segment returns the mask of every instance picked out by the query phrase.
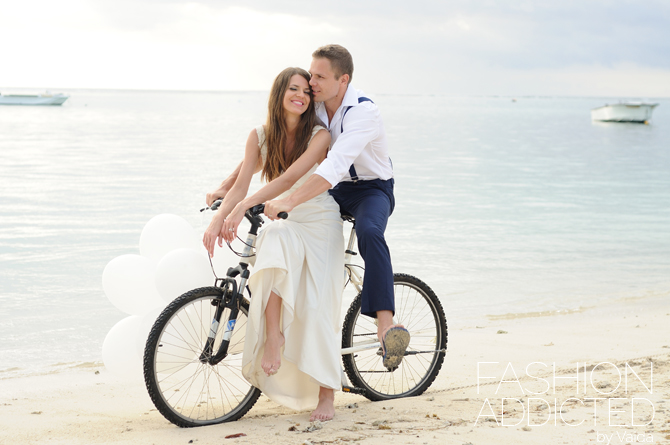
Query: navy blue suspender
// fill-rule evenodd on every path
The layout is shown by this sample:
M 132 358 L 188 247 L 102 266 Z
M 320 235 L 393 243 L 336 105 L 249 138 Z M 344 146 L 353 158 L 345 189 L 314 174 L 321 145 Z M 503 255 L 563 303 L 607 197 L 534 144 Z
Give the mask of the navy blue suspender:
M 357 173 L 354 167 L 353 162 L 349 169 L 349 171 L 352 181 L 356 182 L 358 179 Z M 342 117 L 341 126 L 341 133 L 343 133 L 343 124 L 344 118 L 349 110 L 353 106 L 348 106 L 345 110 Z M 361 103 L 367 101 L 374 103 L 372 100 L 366 97 L 359 97 L 358 99 L 358 103 Z

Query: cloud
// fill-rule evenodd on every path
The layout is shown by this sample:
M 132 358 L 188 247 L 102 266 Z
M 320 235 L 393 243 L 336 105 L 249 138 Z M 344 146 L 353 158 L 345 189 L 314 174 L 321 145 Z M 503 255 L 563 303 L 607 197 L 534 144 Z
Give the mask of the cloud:
M 343 38 L 372 42 L 369 46 L 389 45 L 424 54 L 430 51 L 461 58 L 485 59 L 491 65 L 509 68 L 539 68 L 589 64 L 608 66 L 624 63 L 670 69 L 670 3 L 661 0 L 640 2 L 626 1 L 519 1 L 461 0 L 445 2 L 430 0 L 407 1 L 401 0 L 368 0 L 364 2 L 340 0 L 335 7 L 331 2 L 315 2 L 311 0 L 184 1 L 178 0 L 93 0 L 90 6 L 96 9 L 109 25 L 121 30 L 158 31 L 180 26 L 185 18 L 199 10 L 201 17 L 220 17 L 242 8 L 267 17 L 294 17 L 305 40 L 319 40 L 325 26 L 341 29 Z M 287 30 L 271 27 L 277 39 L 282 39 Z M 252 19 L 246 23 L 253 30 L 256 24 Z M 311 28 L 310 23 L 320 25 Z
M 9 60 L 22 60 L 4 73 L 3 81 L 10 85 L 54 85 L 64 87 L 89 87 L 176 89 L 215 89 L 240 90 L 267 89 L 277 73 L 288 65 L 307 66 L 310 55 L 317 43 L 303 37 L 305 33 L 327 35 L 335 39 L 340 31 L 336 26 L 291 15 L 275 13 L 265 13 L 238 7 L 212 8 L 202 3 L 168 2 L 164 5 L 146 1 L 137 3 L 124 1 L 118 3 L 78 0 L 63 0 L 58 6 L 37 11 L 32 17 L 32 25 L 26 28 L 19 25 L 29 14 L 30 5 L 17 6 L 4 18 L 18 25 L 0 29 L 0 40 L 17 41 L 20 45 L 9 46 L 3 55 Z
M 548 68 L 590 64 L 612 66 L 623 63 L 632 63 L 642 66 L 670 69 L 670 3 L 596 2 L 537 2 L 526 8 L 498 2 L 494 6 L 481 2 L 451 3 L 447 6 L 423 8 L 421 2 L 414 9 L 422 12 L 403 11 L 402 15 L 395 13 L 374 16 L 378 26 L 366 27 L 364 18 L 350 17 L 342 21 L 350 25 L 345 30 L 362 38 L 395 43 L 402 42 L 414 52 L 441 54 L 447 57 L 485 61 L 488 65 L 509 68 Z
M 15 42 L 3 51 L 6 60 L 21 60 L 3 73 L 4 85 L 53 85 L 83 87 L 203 89 L 267 89 L 276 73 L 287 66 L 309 67 L 311 51 L 326 43 L 341 43 L 352 52 L 356 64 L 355 85 L 382 92 L 417 91 L 451 94 L 524 94 L 538 90 L 556 91 L 556 85 L 566 85 L 566 91 L 575 91 L 574 82 L 582 81 L 592 84 L 597 73 L 629 82 L 612 89 L 621 94 L 638 95 L 642 78 L 661 89 L 670 70 L 670 3 L 663 1 L 560 1 L 458 0 L 452 1 L 342 0 L 337 3 L 308 0 L 189 1 L 175 0 L 62 0 L 58 3 L 29 0 L 4 7 L 0 41 Z

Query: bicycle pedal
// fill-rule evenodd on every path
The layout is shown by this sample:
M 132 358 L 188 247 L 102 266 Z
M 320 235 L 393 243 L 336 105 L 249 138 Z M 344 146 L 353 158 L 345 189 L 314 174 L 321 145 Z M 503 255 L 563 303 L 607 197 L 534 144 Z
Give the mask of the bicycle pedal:
M 343 386 L 342 389 L 343 392 L 347 392 L 349 393 L 361 395 L 365 395 L 365 390 L 361 388 L 347 386 Z

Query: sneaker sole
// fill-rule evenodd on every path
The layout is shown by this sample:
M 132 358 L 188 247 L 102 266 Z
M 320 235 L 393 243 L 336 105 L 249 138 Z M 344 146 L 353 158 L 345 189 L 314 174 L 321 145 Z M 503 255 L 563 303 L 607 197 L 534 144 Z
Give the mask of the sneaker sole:
M 391 328 L 386 334 L 384 340 L 384 348 L 386 352 L 385 356 L 383 360 L 383 365 L 388 369 L 397 368 L 402 361 L 406 350 L 410 341 L 410 335 L 407 330 L 399 328 Z

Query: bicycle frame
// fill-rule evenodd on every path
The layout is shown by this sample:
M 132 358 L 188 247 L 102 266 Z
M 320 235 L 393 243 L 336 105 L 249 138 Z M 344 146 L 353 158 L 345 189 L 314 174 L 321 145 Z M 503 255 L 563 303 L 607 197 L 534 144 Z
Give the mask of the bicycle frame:
M 357 266 L 352 263 L 352 256 L 357 254 L 354 249 L 354 247 L 356 240 L 355 223 L 349 218 L 345 218 L 345 220 L 351 222 L 352 225 L 346 250 L 344 263 L 345 267 L 345 279 L 354 286 L 359 294 L 362 290 L 363 280 L 361 276 L 356 270 Z M 351 347 L 341 349 L 341 355 L 351 354 L 365 350 L 380 348 L 380 343 L 376 337 L 374 339 L 362 341 Z
M 252 225 L 245 241 L 240 263 L 235 267 L 228 270 L 225 278 L 217 278 L 215 285 L 224 289 L 224 304 L 220 305 L 213 320 L 205 347 L 200 357 L 200 362 L 214 364 L 218 363 L 226 357 L 229 343 L 235 324 L 240 305 L 239 304 L 240 298 L 248 301 L 243 294 L 250 273 L 246 258 L 253 257 L 258 228 L 264 223 L 262 219 L 256 212 L 256 207 L 248 211 L 245 215 Z M 363 279 L 356 269 L 357 266 L 352 263 L 352 257 L 357 254 L 355 250 L 356 235 L 354 222 L 348 218 L 344 218 L 352 224 L 344 259 L 345 267 L 345 279 L 360 293 L 362 289 Z M 230 307 L 231 315 L 225 327 L 221 345 L 216 353 L 212 354 L 213 345 L 219 328 L 220 317 L 225 307 Z M 366 350 L 380 348 L 380 343 L 376 337 L 373 339 L 362 341 L 351 347 L 341 349 L 341 355 L 350 354 Z M 235 278 L 240 275 L 240 282 L 238 287 Z
M 344 260 L 345 268 L 345 279 L 348 279 L 350 283 L 354 286 L 359 294 L 362 290 L 362 286 L 363 282 L 362 278 L 355 269 L 356 265 L 352 264 L 352 256 L 357 254 L 354 250 L 354 244 L 356 241 L 355 225 L 352 226 L 347 247 L 345 251 L 345 256 Z

